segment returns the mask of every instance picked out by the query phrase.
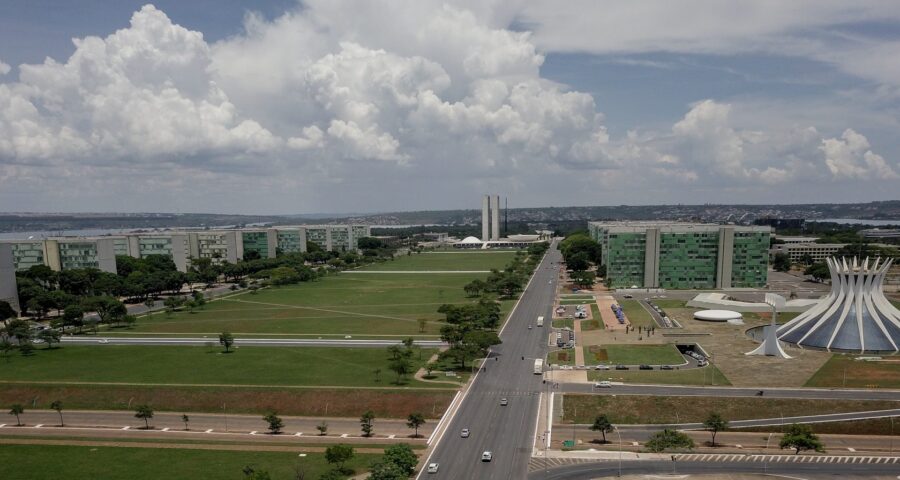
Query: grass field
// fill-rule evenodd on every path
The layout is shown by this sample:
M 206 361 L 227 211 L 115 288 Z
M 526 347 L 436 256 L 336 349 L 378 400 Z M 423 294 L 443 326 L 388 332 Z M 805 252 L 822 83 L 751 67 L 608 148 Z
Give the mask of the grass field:
M 31 356 L 11 355 L 0 370 L 0 380 L 9 380 L 35 382 L 102 382 L 148 384 L 254 385 L 279 386 L 317 386 L 391 387 L 397 376 L 388 369 L 389 357 L 387 350 L 378 348 L 284 347 L 244 347 L 225 355 L 217 343 L 214 347 L 105 345 L 101 346 L 67 346 L 50 350 L 41 349 Z M 436 351 L 423 349 L 413 360 L 417 369 Z M 441 388 L 440 384 L 426 383 L 411 379 L 404 386 Z M 377 369 L 381 369 L 378 382 L 373 372 Z
M 684 363 L 684 359 L 673 345 L 614 345 L 610 344 L 599 348 L 593 348 L 589 356 L 586 360 L 588 364 L 595 364 L 599 363 L 610 364 L 638 365 L 643 364 L 658 365 L 665 364 L 678 365 Z
M 633 368 L 627 371 L 588 371 L 588 379 L 592 381 L 603 380 L 619 381 L 627 383 L 642 384 L 685 385 L 731 385 L 727 378 L 713 365 L 702 368 L 666 371 L 655 370 L 651 371 L 643 371 Z
M 295 467 L 301 464 L 308 478 L 317 478 L 330 469 L 322 453 L 310 453 L 301 458 L 294 452 L 243 451 L 157 448 L 36 445 L 4 445 L 0 450 L 0 478 L 7 480 L 49 480 L 58 478 L 119 480 L 170 479 L 211 480 L 244 479 L 242 469 L 247 466 L 268 471 L 274 479 L 285 478 L 295 478 Z M 380 456 L 372 454 L 357 454 L 346 465 L 358 472 L 365 471 Z
M 856 356 L 835 354 L 812 376 L 805 385 L 809 387 L 884 388 L 900 388 L 900 356 L 884 357 L 885 361 L 874 362 L 855 360 Z
M 619 303 L 631 324 L 635 327 L 642 326 L 646 327 L 656 325 L 648 311 L 636 300 L 622 300 Z
M 360 269 L 370 271 L 424 271 L 433 270 L 444 271 L 451 270 L 474 271 L 486 271 L 492 269 L 501 270 L 509 264 L 515 256 L 515 251 L 489 251 L 485 252 L 477 251 L 452 251 L 448 252 L 429 252 L 397 257 L 393 260 L 381 263 L 368 265 Z
M 687 308 L 686 305 L 687 302 L 684 300 L 670 299 L 651 299 L 649 300 L 664 310 L 670 308 Z
M 484 278 L 485 274 L 359 274 L 347 273 L 327 277 L 319 281 L 261 290 L 256 294 L 244 293 L 208 303 L 205 308 L 194 313 L 180 312 L 170 315 L 160 313 L 140 318 L 134 328 L 127 331 L 129 335 L 149 333 L 198 334 L 217 334 L 225 330 L 237 334 L 374 335 L 387 336 L 438 335 L 444 317 L 436 311 L 441 304 L 471 302 L 461 287 L 475 278 Z M 505 301 L 502 306 L 504 314 L 512 306 L 513 301 Z M 426 319 L 424 330 L 420 330 L 418 319 Z
M 317 388 L 255 387 L 187 387 L 136 385 L 100 385 L 0 384 L 0 405 L 23 404 L 27 407 L 48 409 L 52 401 L 60 399 L 68 410 L 131 410 L 134 405 L 147 404 L 160 411 L 185 412 L 221 412 L 224 404 L 228 412 L 254 414 L 276 411 L 283 415 L 308 416 L 359 417 L 362 412 L 372 409 L 378 418 L 405 418 L 410 412 L 421 412 L 429 418 L 438 418 L 448 406 L 456 392 L 449 384 L 450 389 L 394 390 L 380 390 L 356 388 L 337 389 Z
M 575 354 L 574 349 L 568 349 L 566 350 L 561 350 L 550 352 L 547 360 L 548 364 L 567 365 L 575 365 Z
M 581 328 L 583 331 L 598 330 L 605 329 L 604 323 L 602 321 L 600 312 L 598 307 L 596 303 L 591 303 L 590 307 L 592 314 L 592 320 L 586 320 L 581 322 Z
M 553 319 L 552 324 L 553 328 L 565 328 L 574 329 L 574 319 Z
M 897 408 L 900 402 L 884 401 L 782 399 L 697 397 L 620 395 L 615 397 L 587 395 L 566 394 L 563 403 L 563 418 L 565 422 L 590 423 L 597 414 L 604 413 L 610 415 L 613 424 L 656 424 L 701 422 L 712 412 L 717 412 L 727 420 L 738 420 L 760 418 L 770 418 L 847 412 L 881 410 Z

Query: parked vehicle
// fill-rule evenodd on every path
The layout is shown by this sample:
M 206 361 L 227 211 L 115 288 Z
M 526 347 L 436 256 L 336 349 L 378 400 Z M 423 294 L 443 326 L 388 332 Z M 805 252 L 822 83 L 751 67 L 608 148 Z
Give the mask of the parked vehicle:
M 617 365 L 615 368 L 615 370 L 629 370 L 629 367 L 625 365 Z
M 596 388 L 611 388 L 612 384 L 608 381 L 599 381 L 594 384 L 595 389 Z
M 653 367 L 649 365 L 643 364 L 639 366 L 640 371 L 641 370 L 653 370 Z
M 669 365 L 662 365 L 661 367 L 660 365 L 660 370 L 672 370 L 674 369 L 673 366 Z

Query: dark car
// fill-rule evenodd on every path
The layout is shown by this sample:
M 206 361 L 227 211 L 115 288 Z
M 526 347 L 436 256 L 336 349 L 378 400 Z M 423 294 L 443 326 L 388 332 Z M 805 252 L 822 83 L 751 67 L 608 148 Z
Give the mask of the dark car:
M 660 370 L 672 370 L 674 369 L 673 366 L 669 365 L 662 365 L 660 368 Z
M 614 368 L 617 370 L 629 370 L 629 367 L 625 365 L 618 365 Z
M 643 364 L 639 366 L 640 371 L 641 370 L 653 370 L 653 367 L 649 365 Z

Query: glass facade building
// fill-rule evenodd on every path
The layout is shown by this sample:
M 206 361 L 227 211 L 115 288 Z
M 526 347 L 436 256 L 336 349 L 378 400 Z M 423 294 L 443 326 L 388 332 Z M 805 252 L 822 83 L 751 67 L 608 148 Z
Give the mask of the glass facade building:
M 648 222 L 589 222 L 590 236 L 601 245 L 603 263 L 607 270 L 606 282 L 608 286 L 615 288 L 717 289 L 724 288 L 761 288 L 767 283 L 768 253 L 770 227 Z

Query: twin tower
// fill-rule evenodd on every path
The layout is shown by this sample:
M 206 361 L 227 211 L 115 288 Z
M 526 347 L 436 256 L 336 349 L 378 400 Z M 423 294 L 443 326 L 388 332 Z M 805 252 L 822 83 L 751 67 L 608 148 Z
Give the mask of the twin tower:
M 500 239 L 500 208 L 499 195 L 484 195 L 482 203 L 482 234 L 481 238 L 483 242 L 492 241 L 496 241 Z

